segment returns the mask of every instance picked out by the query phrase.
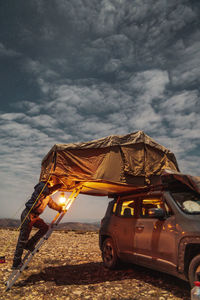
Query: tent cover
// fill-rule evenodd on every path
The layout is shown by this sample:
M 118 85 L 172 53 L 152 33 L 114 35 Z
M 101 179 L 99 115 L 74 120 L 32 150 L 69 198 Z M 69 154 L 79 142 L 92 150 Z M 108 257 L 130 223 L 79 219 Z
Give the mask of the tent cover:
M 176 188 L 180 189 L 186 188 L 194 191 L 200 194 L 200 177 L 198 176 L 193 176 L 184 174 L 170 170 L 164 170 L 162 174 L 160 179 L 161 179 L 160 183 L 163 184 L 165 184 L 172 189 L 176 189 Z
M 138 188 L 158 183 L 161 174 L 164 169 L 170 169 L 178 173 L 179 170 L 175 156 L 171 151 L 156 142 L 142 131 L 138 131 L 124 136 L 110 136 L 96 140 L 81 143 L 59 144 L 54 145 L 47 155 L 43 158 L 41 169 L 40 180 L 47 180 L 51 172 L 54 184 L 63 182 L 63 191 L 71 191 L 75 186 L 82 185 L 81 193 L 85 194 L 105 196 L 127 192 L 134 190 Z

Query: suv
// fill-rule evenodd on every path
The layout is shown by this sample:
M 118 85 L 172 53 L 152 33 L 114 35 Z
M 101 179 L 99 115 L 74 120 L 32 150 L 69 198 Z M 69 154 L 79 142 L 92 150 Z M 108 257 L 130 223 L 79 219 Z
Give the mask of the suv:
M 136 190 L 134 193 L 123 195 L 117 195 L 109 204 L 105 215 L 101 222 L 99 237 L 99 243 L 102 253 L 103 263 L 107 268 L 114 269 L 120 261 L 134 263 L 174 275 L 184 280 L 189 281 L 192 287 L 195 280 L 199 279 L 200 271 L 200 194 L 184 186 L 180 186 L 175 188 L 169 188 L 169 186 L 160 185 Z

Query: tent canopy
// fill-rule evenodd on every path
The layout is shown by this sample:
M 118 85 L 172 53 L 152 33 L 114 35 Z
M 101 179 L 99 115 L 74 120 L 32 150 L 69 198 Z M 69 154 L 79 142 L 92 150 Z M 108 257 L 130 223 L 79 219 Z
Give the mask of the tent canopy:
M 40 180 L 46 180 L 51 172 L 54 183 L 63 183 L 63 190 L 68 191 L 72 190 L 77 185 L 82 184 L 83 186 L 81 193 L 93 195 L 106 195 L 117 194 L 134 190 L 139 187 L 142 187 L 157 183 L 161 174 L 164 169 L 170 169 L 175 171 L 179 171 L 178 165 L 174 154 L 169 150 L 156 142 L 142 131 L 138 131 L 124 136 L 110 136 L 96 140 L 81 143 L 59 144 L 54 145 L 42 161 Z
M 161 182 L 162 184 L 166 184 L 173 189 L 173 188 L 175 189 L 181 186 L 182 187 L 183 185 L 187 188 L 196 192 L 200 194 L 200 177 L 198 176 L 193 176 L 184 174 L 170 170 L 164 170 L 161 177 Z

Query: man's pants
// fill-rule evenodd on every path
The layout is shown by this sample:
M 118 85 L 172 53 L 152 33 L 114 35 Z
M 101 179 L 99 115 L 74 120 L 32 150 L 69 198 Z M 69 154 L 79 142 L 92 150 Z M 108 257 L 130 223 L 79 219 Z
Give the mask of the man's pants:
M 17 266 L 20 262 L 21 264 L 21 259 L 23 252 L 24 247 L 28 244 L 30 246 L 34 246 L 38 241 L 47 231 L 49 227 L 48 226 L 44 221 L 37 216 L 32 213 L 31 213 L 27 216 L 29 209 L 27 208 L 22 212 L 21 217 L 21 223 L 23 222 L 22 226 L 21 227 L 15 252 L 13 262 L 13 266 Z M 33 237 L 28 241 L 28 240 L 31 230 L 33 226 L 39 229 Z

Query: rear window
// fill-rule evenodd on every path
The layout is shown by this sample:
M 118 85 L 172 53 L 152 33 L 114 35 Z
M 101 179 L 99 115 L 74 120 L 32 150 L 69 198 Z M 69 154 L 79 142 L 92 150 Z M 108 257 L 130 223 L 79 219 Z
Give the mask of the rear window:
M 127 217 L 131 217 L 135 216 L 135 200 L 127 200 L 120 202 L 118 205 L 118 207 L 116 213 L 118 216 Z
M 122 204 L 121 211 L 121 215 L 123 215 L 123 216 L 127 214 L 131 215 L 129 216 L 134 216 L 134 202 L 135 204 L 134 200 L 130 200 L 128 201 L 124 201 Z
M 192 214 L 200 214 L 200 194 L 198 194 L 192 191 L 187 191 L 185 192 L 171 192 L 171 194 L 173 198 L 178 205 L 185 213 Z

